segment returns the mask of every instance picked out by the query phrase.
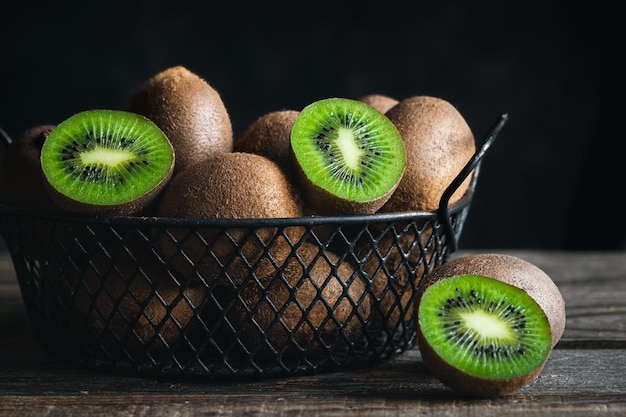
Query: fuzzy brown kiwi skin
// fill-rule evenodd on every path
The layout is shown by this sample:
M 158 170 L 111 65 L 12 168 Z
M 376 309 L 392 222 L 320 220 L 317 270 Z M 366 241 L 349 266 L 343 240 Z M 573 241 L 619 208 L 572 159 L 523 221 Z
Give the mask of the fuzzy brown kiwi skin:
M 452 260 L 436 268 L 419 283 L 417 289 L 417 307 L 418 311 L 423 293 L 433 284 L 449 277 L 468 274 L 483 276 L 495 279 L 521 289 L 534 299 L 544 312 L 551 327 L 552 349 L 556 345 L 562 334 L 565 326 L 565 306 L 563 298 L 557 286 L 547 274 L 532 263 L 511 255 L 491 253 L 483 253 L 470 255 Z M 521 389 L 536 379 L 546 364 L 548 358 L 533 371 L 525 375 L 507 379 L 498 379 L 480 378 L 466 374 L 446 363 L 429 345 L 418 327 L 418 344 L 423 360 L 439 379 L 459 392 L 474 396 L 489 397 L 497 397 L 511 394 Z
M 360 260 L 364 277 L 371 281 L 373 296 L 377 301 L 377 306 L 373 309 L 372 320 L 375 325 L 393 328 L 400 322 L 409 322 L 417 320 L 414 290 L 421 279 L 429 270 L 434 247 L 430 240 L 432 233 L 432 228 L 428 227 L 418 233 L 411 228 L 403 232 L 400 237 L 390 232 L 380 236 L 375 248 L 368 242 L 357 242 L 356 249 L 357 256 Z
M 423 211 L 431 211 L 438 208 L 442 194 L 475 153 L 476 147 L 474 135 L 461 113 L 449 102 L 441 98 L 428 96 L 413 96 L 402 100 L 384 113 L 395 125 L 405 144 L 407 156 L 407 166 L 400 183 L 391 197 L 380 210 L 380 212 Z M 470 174 L 451 197 L 449 203 L 453 204 L 464 196 L 471 182 Z
M 0 202 L 9 205 L 21 208 L 35 209 L 42 211 L 59 211 L 48 193 L 44 178 L 42 174 L 40 156 L 43 143 L 55 125 L 46 124 L 32 127 L 23 131 L 16 136 L 5 149 L 0 162 Z
M 183 171 L 173 178 L 161 197 L 157 211 L 159 217 L 208 219 L 281 218 L 301 217 L 302 209 L 291 185 L 278 165 L 264 156 L 241 152 L 231 152 L 216 155 Z M 212 253 L 224 265 L 232 264 L 223 268 L 215 262 L 213 256 L 206 256 L 207 246 L 196 236 L 189 236 L 184 242 L 177 246 L 166 235 L 159 238 L 159 247 L 165 258 L 172 262 L 184 276 L 198 272 L 209 284 L 218 279 L 224 268 L 228 271 L 229 279 L 238 281 L 246 277 L 249 272 L 239 253 L 253 264 L 263 253 L 279 231 L 274 226 L 256 230 L 260 240 L 250 236 L 251 231 L 237 228 L 227 230 L 237 244 L 218 234 L 218 229 L 207 228 L 199 231 L 203 238 L 211 245 Z M 284 229 L 283 233 L 295 242 L 302 238 L 304 227 L 295 226 Z M 187 230 L 171 228 L 170 233 L 181 242 Z M 181 254 L 180 249 L 193 261 L 187 261 Z
M 384 114 L 392 107 L 399 103 L 398 99 L 382 94 L 376 93 L 368 94 L 359 98 L 358 100 L 367 104 Z
M 480 253 L 454 259 L 438 267 L 422 281 L 418 287 L 418 299 L 425 290 L 435 282 L 446 277 L 464 274 L 472 274 L 490 277 L 522 289 L 532 297 L 543 310 L 550 324 L 552 337 L 552 347 L 556 346 L 564 331 L 566 322 L 565 301 L 559 289 L 549 275 L 541 269 L 528 261 L 512 255 L 495 253 Z
M 316 259 L 320 250 L 318 246 L 305 242 L 294 251 L 305 266 L 295 256 L 289 256 L 289 251 L 283 253 L 283 261 L 278 261 L 279 272 L 274 264 L 268 262 L 260 263 L 255 275 L 262 287 L 254 280 L 250 280 L 242 286 L 241 299 L 235 302 L 227 311 L 227 317 L 240 334 L 240 339 L 247 349 L 253 350 L 262 345 L 260 356 L 266 354 L 264 340 L 275 349 L 288 356 L 298 354 L 301 348 L 312 347 L 311 353 L 324 350 L 317 338 L 329 345 L 343 341 L 344 337 L 339 337 L 340 331 L 347 338 L 356 338 L 370 313 L 371 301 L 362 278 L 358 274 L 353 278 L 354 270 L 351 265 L 345 262 L 338 263 L 339 257 L 331 252 L 325 250 L 325 255 Z M 301 308 L 310 309 L 305 317 Z M 345 290 L 342 282 L 351 285 Z M 337 266 L 335 272 L 329 261 Z M 315 287 L 324 285 L 323 289 L 319 290 Z M 315 327 L 320 330 L 317 337 Z M 256 325 L 251 323 L 251 318 L 255 321 Z M 330 281 L 324 284 L 330 275 Z M 252 308 L 253 314 L 247 313 Z M 347 298 L 347 293 L 352 301 Z
M 421 333 L 418 332 L 418 344 L 422 358 L 424 362 L 430 364 L 429 369 L 433 370 L 436 374 L 437 378 L 458 392 L 475 397 L 484 397 L 491 398 L 500 397 L 512 394 L 520 390 L 535 380 L 544 368 L 548 358 L 538 367 L 534 370 L 526 375 L 505 379 L 493 379 L 476 377 L 462 372 L 456 368 L 452 367 L 435 352 L 422 337 Z
M 284 109 L 267 113 L 261 116 L 249 125 L 239 137 L 234 141 L 234 152 L 247 152 L 262 155 L 276 162 L 285 172 L 288 177 L 292 178 L 291 155 L 290 157 L 291 147 L 290 139 L 291 135 L 291 130 L 300 112 L 296 110 Z
M 126 359 L 126 353 L 140 357 L 148 352 L 152 354 L 166 352 L 194 327 L 207 292 L 206 288 L 200 285 L 189 284 L 181 277 L 170 271 L 157 259 L 148 242 L 135 241 L 127 248 L 120 244 L 108 245 L 106 249 L 85 255 L 82 260 L 76 260 L 76 269 L 68 267 L 57 271 L 48 270 L 49 275 L 44 288 L 49 309 L 55 314 L 68 315 L 75 333 L 96 350 L 103 349 L 105 354 Z
M 146 81 L 132 93 L 126 105 L 126 110 L 146 116 L 162 129 L 171 142 L 177 155 L 175 174 L 188 167 L 217 153 L 233 151 L 233 132 L 230 117 L 219 92 L 204 79 L 183 66 L 174 66 L 161 71 Z

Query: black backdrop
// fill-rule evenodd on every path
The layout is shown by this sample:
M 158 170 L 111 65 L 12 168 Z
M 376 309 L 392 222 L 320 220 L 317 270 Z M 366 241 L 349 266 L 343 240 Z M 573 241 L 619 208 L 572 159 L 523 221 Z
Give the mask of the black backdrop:
M 620 137 L 615 66 L 620 52 L 613 37 L 617 13 L 597 3 L 579 6 L 547 0 L 530 0 L 522 2 L 470 1 L 427 2 L 387 0 L 383 2 L 214 2 L 114 1 L 72 4 L 37 2 L 0 5 L 0 126 L 11 135 L 35 124 L 58 123 L 71 114 L 89 108 L 115 108 L 123 106 L 131 91 L 152 75 L 172 65 L 184 65 L 204 78 L 219 91 L 230 113 L 236 135 L 260 114 L 283 108 L 300 109 L 311 101 L 332 96 L 358 97 L 375 91 L 398 98 L 427 94 L 447 99 L 461 111 L 479 139 L 502 112 L 509 113 L 511 119 L 485 158 L 474 200 L 461 242 L 463 248 L 609 249 L 625 247 L 624 211 L 616 201 L 622 193 L 624 176 L 616 150 Z

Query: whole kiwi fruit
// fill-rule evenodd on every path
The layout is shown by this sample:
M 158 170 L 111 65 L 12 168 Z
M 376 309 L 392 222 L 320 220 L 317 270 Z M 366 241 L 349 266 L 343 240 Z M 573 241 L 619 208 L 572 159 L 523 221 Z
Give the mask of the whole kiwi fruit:
M 266 157 L 277 163 L 285 172 L 288 178 L 293 178 L 291 158 L 291 130 L 295 121 L 299 114 L 299 111 L 287 109 L 283 109 L 267 113 L 254 120 L 234 142 L 234 151 L 239 152 L 246 152 L 258 154 Z
M 399 103 L 399 100 L 384 94 L 372 93 L 361 97 L 357 100 L 369 105 L 384 114 L 392 107 Z
M 256 219 L 301 217 L 302 209 L 291 185 L 278 165 L 264 156 L 243 152 L 220 153 L 184 170 L 174 177 L 160 199 L 157 214 L 161 217 L 195 219 Z M 231 228 L 205 227 L 194 230 L 184 227 L 171 227 L 158 239 L 161 253 L 185 275 L 197 273 L 208 283 L 212 283 L 226 272 L 222 279 L 238 281 L 249 273 L 249 265 L 253 264 L 278 241 L 288 239 L 296 243 L 304 233 L 304 227 L 296 226 L 279 229 L 271 226 L 252 229 L 235 225 Z
M 474 136 L 462 114 L 449 102 L 442 98 L 427 96 L 413 96 L 402 100 L 384 114 L 394 123 L 403 140 L 407 155 L 407 164 L 405 172 L 397 188 L 391 197 L 379 211 L 384 212 L 415 211 L 431 211 L 438 208 L 443 193 L 475 153 L 476 147 Z M 449 203 L 453 204 L 464 196 L 471 182 L 470 174 L 451 197 Z
M 132 93 L 126 105 L 126 110 L 144 115 L 158 125 L 165 133 L 171 142 L 177 155 L 177 161 L 174 174 L 217 153 L 233 151 L 233 132 L 230 117 L 219 92 L 203 78 L 183 66 L 174 66 L 161 71 L 147 80 Z
M 75 332 L 97 351 L 102 350 L 104 355 L 126 359 L 128 354 L 138 357 L 148 354 L 167 353 L 192 332 L 207 293 L 206 287 L 192 283 L 171 271 L 162 263 L 151 249 L 148 240 L 141 247 L 138 240 L 130 237 L 126 241 L 133 241 L 132 247 L 121 243 L 93 247 L 83 258 L 66 265 L 54 274 L 50 274 L 45 287 L 48 302 L 53 304 L 48 308 L 56 315 L 68 315 Z
M 376 244 L 360 239 L 357 243 L 355 251 L 362 267 L 363 275 L 367 280 L 371 281 L 373 296 L 376 301 L 376 307 L 372 309 L 372 322 L 377 326 L 381 326 L 393 329 L 401 323 L 411 323 L 416 321 L 417 317 L 415 309 L 415 288 L 424 275 L 429 272 L 431 267 L 434 263 L 433 254 L 435 250 L 435 242 L 432 237 L 432 227 L 428 225 L 421 227 L 415 224 L 403 224 L 399 223 L 390 228 L 381 230 L 379 235 L 373 235 L 377 240 Z
M 0 160 L 0 202 L 16 207 L 34 209 L 45 211 L 53 211 L 57 210 L 56 206 L 48 193 L 41 170 L 41 163 L 40 159 L 41 149 L 45 140 L 55 126 L 50 124 L 45 124 L 29 128 L 21 132 L 13 139 L 9 138 Z
M 320 354 L 327 347 L 353 340 L 360 334 L 370 313 L 371 301 L 362 277 L 358 275 L 349 263 L 341 261 L 338 255 L 328 251 L 321 251 L 318 245 L 306 242 L 286 254 L 282 263 L 262 262 L 255 272 L 255 278 L 242 283 L 239 296 L 226 306 L 226 316 L 246 349 L 262 357 L 276 351 L 288 358 L 301 353 Z
M 511 255 L 487 253 L 458 258 L 438 267 L 420 282 L 417 289 L 418 327 L 418 343 L 425 365 L 440 380 L 460 392 L 474 396 L 493 397 L 507 395 L 517 391 L 535 380 L 545 365 L 553 348 L 561 337 L 565 324 L 565 308 L 563 298 L 557 286 L 546 273 L 532 263 Z

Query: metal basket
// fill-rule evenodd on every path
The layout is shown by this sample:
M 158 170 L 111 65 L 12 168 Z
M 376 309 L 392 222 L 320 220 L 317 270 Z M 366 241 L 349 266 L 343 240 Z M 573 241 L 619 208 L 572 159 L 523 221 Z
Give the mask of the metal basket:
M 213 379 L 276 376 L 359 367 L 399 354 L 416 345 L 415 288 L 421 277 L 446 261 L 457 246 L 477 182 L 481 160 L 508 117 L 501 116 L 475 154 L 444 193 L 438 211 L 379 214 L 364 216 L 341 216 L 274 219 L 176 219 L 149 217 L 90 218 L 46 213 L 0 206 L 0 232 L 10 252 L 23 298 L 36 335 L 47 352 L 59 360 L 91 368 L 120 371 L 140 375 Z M 472 175 L 470 187 L 463 199 L 452 205 L 447 204 L 451 195 L 468 176 Z

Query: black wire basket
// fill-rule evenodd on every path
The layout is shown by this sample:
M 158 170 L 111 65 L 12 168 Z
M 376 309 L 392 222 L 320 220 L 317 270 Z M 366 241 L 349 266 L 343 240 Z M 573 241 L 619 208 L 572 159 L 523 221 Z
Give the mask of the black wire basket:
M 247 377 L 276 376 L 359 367 L 397 355 L 416 345 L 416 313 L 414 309 L 414 293 L 419 279 L 446 261 L 457 248 L 477 182 L 481 161 L 508 117 L 504 115 L 499 118 L 471 160 L 448 187 L 437 211 L 393 213 L 358 216 L 341 216 L 268 219 L 176 219 L 149 217 L 98 218 L 51 214 L 0 205 L 0 232 L 10 253 L 28 314 L 38 339 L 47 352 L 59 360 L 91 368 L 154 376 L 211 379 L 239 379 Z M 471 175 L 470 188 L 459 202 L 448 205 L 452 193 Z

